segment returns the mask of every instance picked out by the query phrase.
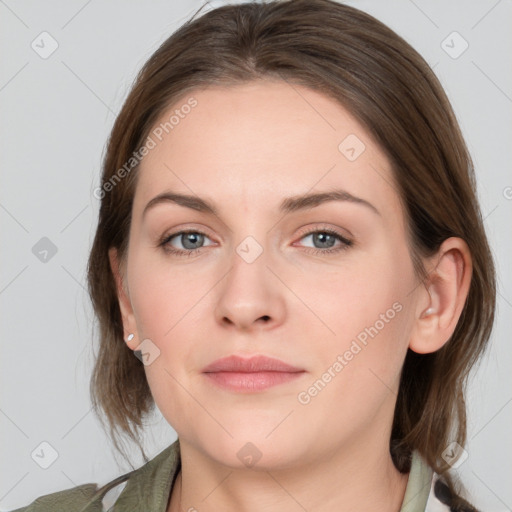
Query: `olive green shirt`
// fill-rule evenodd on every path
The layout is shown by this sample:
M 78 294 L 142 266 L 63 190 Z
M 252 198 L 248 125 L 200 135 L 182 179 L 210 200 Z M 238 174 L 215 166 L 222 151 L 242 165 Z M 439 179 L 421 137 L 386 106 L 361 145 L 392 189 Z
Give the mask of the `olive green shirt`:
M 42 496 L 26 506 L 11 512 L 107 512 L 166 512 L 172 487 L 181 466 L 178 439 L 141 467 L 117 478 L 98 489 L 97 485 L 92 483 L 80 485 L 73 488 Z M 433 489 L 433 471 L 417 452 L 413 452 L 408 482 L 400 512 L 425 512 L 432 506 L 432 510 L 449 510 L 434 496 Z M 107 509 L 107 494 L 112 499 L 112 494 L 119 493 L 121 483 L 124 487 L 112 505 Z

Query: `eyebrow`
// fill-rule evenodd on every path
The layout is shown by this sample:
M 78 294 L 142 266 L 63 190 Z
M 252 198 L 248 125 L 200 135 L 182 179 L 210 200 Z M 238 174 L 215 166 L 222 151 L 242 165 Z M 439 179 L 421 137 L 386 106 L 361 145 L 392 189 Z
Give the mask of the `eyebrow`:
M 375 206 L 369 202 L 363 199 L 353 195 L 344 190 L 337 189 L 329 191 L 289 197 L 283 200 L 279 208 L 279 212 L 283 213 L 290 213 L 316 207 L 324 203 L 332 201 L 338 201 L 349 202 L 365 206 L 377 215 L 381 215 Z M 156 196 L 148 202 L 143 211 L 143 218 L 148 211 L 157 205 L 164 203 L 172 203 L 201 212 L 207 213 L 218 216 L 218 210 L 212 203 L 207 200 L 194 195 L 183 194 L 167 191 Z

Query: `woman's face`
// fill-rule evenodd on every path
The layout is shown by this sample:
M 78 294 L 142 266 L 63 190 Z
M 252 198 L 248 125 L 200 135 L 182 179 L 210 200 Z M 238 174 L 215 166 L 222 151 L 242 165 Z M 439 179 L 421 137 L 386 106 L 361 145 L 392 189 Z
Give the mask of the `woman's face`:
M 185 96 L 164 114 L 151 132 L 147 155 L 143 159 L 134 199 L 125 280 L 131 311 L 125 318 L 125 329 L 136 334 L 134 347 L 144 341 L 145 373 L 158 408 L 183 441 L 205 456 L 232 467 L 248 465 L 271 468 L 284 468 L 315 462 L 341 449 L 348 455 L 388 446 L 399 378 L 418 307 L 418 288 L 407 243 L 404 215 L 388 161 L 359 123 L 337 102 L 307 88 L 278 81 L 261 81 L 230 87 L 213 87 Z M 218 359 L 233 355 L 248 358 L 259 354 L 280 360 L 302 371 L 292 374 L 278 373 L 278 384 L 269 385 L 268 374 L 204 373 L 203 369 Z M 152 199 L 164 193 L 190 195 L 196 203 L 165 199 L 145 208 Z M 340 191 L 337 201 L 305 200 L 306 196 Z M 216 212 L 196 207 L 204 201 Z

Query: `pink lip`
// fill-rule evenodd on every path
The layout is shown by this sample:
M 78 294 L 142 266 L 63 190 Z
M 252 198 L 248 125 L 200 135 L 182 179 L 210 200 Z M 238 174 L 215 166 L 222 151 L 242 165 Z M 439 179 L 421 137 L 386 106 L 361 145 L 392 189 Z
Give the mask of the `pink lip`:
M 250 373 L 267 371 L 282 372 L 300 372 L 304 370 L 291 366 L 277 359 L 271 358 L 264 356 L 254 356 L 250 358 L 243 358 L 232 354 L 231 356 L 219 359 L 207 366 L 202 370 L 204 373 L 217 372 L 241 372 Z
M 238 392 L 249 392 L 260 391 L 279 384 L 287 382 L 296 378 L 303 374 L 304 370 L 289 365 L 280 360 L 263 356 L 257 356 L 246 359 L 234 355 L 215 361 L 202 370 L 205 375 L 219 386 Z

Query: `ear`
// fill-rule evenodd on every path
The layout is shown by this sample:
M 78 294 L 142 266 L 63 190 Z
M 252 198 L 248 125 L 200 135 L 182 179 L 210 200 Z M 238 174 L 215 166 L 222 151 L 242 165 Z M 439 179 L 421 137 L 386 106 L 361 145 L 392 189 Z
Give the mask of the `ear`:
M 466 301 L 470 286 L 472 274 L 472 260 L 470 251 L 465 241 L 456 237 L 452 237 L 445 240 L 441 245 L 436 255 L 432 258 L 433 268 L 420 291 L 419 299 L 417 303 L 416 316 L 409 345 L 410 349 L 418 353 L 429 353 L 437 351 L 449 341 L 456 327 Z
M 136 350 L 138 343 L 139 345 L 135 319 L 131 303 L 126 286 L 125 286 L 118 257 L 118 252 L 114 247 L 109 249 L 109 257 L 111 269 L 116 283 L 117 295 L 122 318 L 124 331 L 124 340 L 130 349 Z M 127 340 L 128 335 L 134 333 L 133 340 Z

